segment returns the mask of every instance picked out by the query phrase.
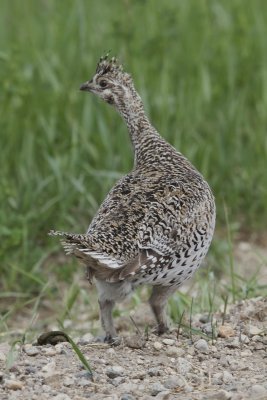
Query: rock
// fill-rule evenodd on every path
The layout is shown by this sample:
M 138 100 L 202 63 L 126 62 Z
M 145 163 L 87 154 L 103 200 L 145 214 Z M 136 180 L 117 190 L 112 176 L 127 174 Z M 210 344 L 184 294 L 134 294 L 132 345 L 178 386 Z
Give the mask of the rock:
M 250 337 L 253 336 L 260 335 L 262 332 L 263 331 L 256 326 L 250 325 L 249 325 L 246 330 L 246 332 Z
M 185 375 L 192 370 L 192 364 L 184 358 L 180 357 L 179 357 L 177 361 L 177 365 L 178 371 L 180 374 L 184 376 Z
M 77 385 L 81 387 L 83 387 L 90 386 L 91 384 L 91 383 L 88 379 L 84 378 L 81 378 L 81 379 L 77 381 Z
M 256 384 L 251 387 L 251 392 L 252 398 L 256 397 L 260 397 L 261 395 L 261 397 L 265 395 L 267 398 L 267 391 L 264 386 L 257 384 Z
M 163 342 L 166 346 L 167 345 L 171 346 L 175 344 L 175 340 L 166 338 L 162 340 L 162 344 Z
M 55 373 L 56 367 L 56 363 L 53 361 L 48 363 L 42 368 L 42 372 L 45 377 L 53 376 Z
M 113 379 L 117 377 L 123 376 L 124 374 L 125 369 L 123 367 L 119 366 L 112 366 L 107 369 L 106 374 L 110 379 Z
M 218 329 L 218 336 L 223 338 L 227 338 L 230 337 L 235 336 L 235 332 L 231 326 L 229 325 L 221 325 Z
M 50 357 L 55 356 L 57 354 L 57 350 L 53 347 L 43 347 L 42 350 L 42 352 L 45 356 Z
M 94 341 L 94 337 L 91 333 L 87 333 L 85 334 L 79 339 L 78 344 L 85 345 L 93 342 Z
M 184 387 L 186 382 L 184 382 L 186 381 L 179 376 L 172 375 L 174 376 L 169 376 L 163 384 L 165 388 L 170 389 L 174 389 L 178 387 Z
M 209 353 L 209 348 L 207 342 L 203 339 L 199 339 L 194 345 L 194 346 L 198 351 L 202 353 L 207 354 Z
M 241 333 L 240 338 L 241 343 L 248 344 L 250 341 L 248 337 L 249 336 L 247 336 L 243 334 L 242 335 Z
M 214 393 L 205 398 L 205 400 L 230 400 L 232 395 L 232 394 L 224 390 L 220 390 L 216 393 Z
M 35 356 L 39 354 L 40 353 L 38 347 L 34 346 L 31 345 L 31 344 L 27 344 L 23 346 L 23 349 L 25 353 L 29 356 Z
M 158 400 L 171 400 L 170 396 L 170 392 L 169 390 L 165 390 L 162 392 L 158 393 L 158 395 L 156 395 L 155 399 Z
M 121 395 L 120 400 L 136 400 L 136 396 L 135 398 L 133 395 L 126 393 L 125 393 Z
M 220 372 L 216 373 L 215 373 L 212 378 L 212 383 L 215 385 L 222 385 L 223 383 L 223 374 Z
M 111 380 L 113 381 L 111 382 L 113 386 L 117 387 L 118 386 L 125 382 L 125 378 L 120 376 L 118 377 L 117 377 Z
M 71 400 L 71 399 L 68 395 L 63 393 L 61 393 L 57 394 L 54 398 L 53 396 L 53 400 Z
M 159 382 L 155 382 L 157 383 L 152 384 L 151 389 L 151 394 L 152 396 L 156 396 L 160 393 L 166 390 L 166 388 Z
M 153 345 L 154 349 L 159 351 L 160 350 L 161 350 L 163 346 L 162 343 L 156 341 L 156 342 L 153 343 Z
M 151 367 L 153 368 L 149 368 L 148 371 L 148 375 L 152 377 L 153 376 L 160 376 L 161 374 L 161 369 L 158 367 Z
M 10 379 L 5 381 L 5 386 L 7 389 L 14 390 L 19 390 L 23 389 L 23 385 L 22 382 L 15 380 Z
M 225 370 L 223 372 L 223 377 L 222 375 L 223 382 L 227 384 L 228 383 L 232 382 L 233 380 L 233 375 L 229 372 Z
M 165 351 L 167 356 L 171 357 L 175 357 L 182 356 L 185 352 L 184 350 L 179 348 L 179 347 L 172 346 L 168 346 L 166 350 Z
M 124 342 L 127 347 L 135 349 L 142 349 L 145 345 L 145 340 L 142 336 L 138 335 L 133 335 L 131 336 L 125 337 Z
M 69 387 L 73 385 L 74 383 L 74 379 L 73 379 L 70 377 L 66 377 L 63 382 L 63 385 Z

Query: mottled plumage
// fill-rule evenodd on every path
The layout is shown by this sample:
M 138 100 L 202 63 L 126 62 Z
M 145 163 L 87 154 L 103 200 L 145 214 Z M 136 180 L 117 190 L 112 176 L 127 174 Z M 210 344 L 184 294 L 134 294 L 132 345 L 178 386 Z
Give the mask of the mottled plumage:
M 82 85 L 80 90 L 87 90 L 96 94 L 117 109 L 127 124 L 134 151 L 135 160 L 133 171 L 119 180 L 109 193 L 91 223 L 86 234 L 72 234 L 52 231 L 51 234 L 63 236 L 63 245 L 68 254 L 73 254 L 87 266 L 89 280 L 95 279 L 98 290 L 102 324 L 108 340 L 116 335 L 111 314 L 115 301 L 121 300 L 140 284 L 154 285 L 150 302 L 158 323 L 160 334 L 167 329 L 167 325 L 164 307 L 170 294 L 174 292 L 180 284 L 190 277 L 199 266 L 207 252 L 212 239 L 215 223 L 215 202 L 209 186 L 189 161 L 162 138 L 150 123 L 144 111 L 143 104 L 135 89 L 130 75 L 124 72 L 114 58 L 110 60 L 106 56 L 99 61 L 94 78 Z

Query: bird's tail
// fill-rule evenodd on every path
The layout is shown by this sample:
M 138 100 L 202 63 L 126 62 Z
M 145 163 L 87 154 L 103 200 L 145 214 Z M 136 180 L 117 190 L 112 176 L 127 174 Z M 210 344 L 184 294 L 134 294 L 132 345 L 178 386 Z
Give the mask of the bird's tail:
M 74 254 L 74 253 L 77 248 L 82 249 L 86 249 L 90 248 L 90 236 L 86 234 L 76 234 L 65 232 L 51 230 L 48 234 L 50 236 L 60 236 L 62 245 L 67 254 Z

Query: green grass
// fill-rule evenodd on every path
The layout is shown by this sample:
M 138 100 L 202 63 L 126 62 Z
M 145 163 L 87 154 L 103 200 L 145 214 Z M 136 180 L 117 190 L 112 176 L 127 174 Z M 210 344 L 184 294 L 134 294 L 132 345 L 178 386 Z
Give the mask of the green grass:
M 53 267 L 56 280 L 50 284 L 49 296 L 58 291 L 57 279 L 59 275 L 71 281 L 73 262 L 66 267 L 60 266 L 61 271 L 55 272 L 57 263 L 45 261 L 60 247 L 55 240 L 47 237 L 47 232 L 52 228 L 80 232 L 85 231 L 91 219 L 107 192 L 119 177 L 131 169 L 133 161 L 132 151 L 124 123 L 111 107 L 78 90 L 81 83 L 93 75 L 97 59 L 109 49 L 123 61 L 127 70 L 131 72 L 152 121 L 161 134 L 195 164 L 210 183 L 216 196 L 219 231 L 225 229 L 225 204 L 228 211 L 229 228 L 233 234 L 240 229 L 248 231 L 265 229 L 267 220 L 267 138 L 266 134 L 267 118 L 267 3 L 263 1 L 238 0 L 228 1 L 205 0 L 133 1 L 71 1 L 2 0 L 0 7 L 0 131 L 0 169 L 0 238 L 1 297 L 13 292 L 12 307 L 20 306 L 39 293 L 50 278 Z M 220 258 L 221 247 L 228 243 L 226 239 L 214 247 L 212 263 L 226 270 L 225 258 Z M 236 293 L 234 274 L 232 268 L 228 275 Z M 9 315 L 9 309 L 2 309 L 2 315 Z M 76 292 L 69 297 L 75 302 Z

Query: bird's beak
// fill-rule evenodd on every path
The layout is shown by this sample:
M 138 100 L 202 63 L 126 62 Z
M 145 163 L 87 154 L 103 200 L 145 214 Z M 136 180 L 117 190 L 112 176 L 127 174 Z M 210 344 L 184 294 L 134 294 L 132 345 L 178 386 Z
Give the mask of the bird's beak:
M 84 83 L 80 86 L 80 90 L 83 91 L 90 91 L 92 88 L 92 81 L 88 81 Z

